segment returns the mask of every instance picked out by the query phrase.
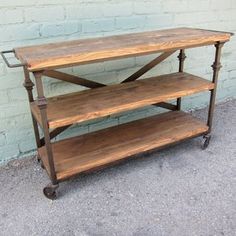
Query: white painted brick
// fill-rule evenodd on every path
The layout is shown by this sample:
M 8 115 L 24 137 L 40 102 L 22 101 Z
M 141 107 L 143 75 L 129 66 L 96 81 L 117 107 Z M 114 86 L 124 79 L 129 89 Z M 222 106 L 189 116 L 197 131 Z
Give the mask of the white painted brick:
M 60 41 L 63 40 L 117 34 L 170 27 L 189 26 L 236 32 L 236 7 L 235 0 L 216 1 L 212 0 L 200 0 L 196 1 L 182 0 L 167 0 L 163 1 L 147 0 L 126 1 L 116 0 L 78 0 L 1 0 L 0 7 L 0 50 L 4 50 L 19 46 Z M 32 125 L 26 91 L 22 86 L 23 80 L 22 69 L 7 69 L 1 58 L 0 59 L 0 162 L 17 156 L 35 147 Z M 65 72 L 76 74 L 106 84 L 113 84 L 119 82 L 137 70 L 157 55 L 125 59 L 74 67 Z M 217 101 L 221 101 L 230 97 L 235 97 L 236 73 L 236 57 L 234 52 L 236 48 L 236 41 L 234 36 L 231 42 L 226 44 L 223 50 L 222 61 L 223 67 L 221 71 L 217 97 Z M 156 109 L 145 109 L 113 116 L 109 119 L 100 119 L 82 123 L 79 127 L 74 127 L 59 138 L 75 136 L 84 132 L 92 131 L 116 124 L 118 118 L 121 123 L 154 114 Z M 214 47 L 205 47 L 186 51 L 188 57 L 185 65 L 186 71 L 203 76 L 208 79 L 212 79 L 212 70 L 210 66 L 213 61 Z M 46 96 L 82 90 L 83 87 L 44 78 Z M 143 77 L 169 72 L 177 71 L 178 65 L 176 54 Z M 184 98 L 184 108 L 199 107 L 206 105 L 209 100 L 209 93 Z M 4 136 L 1 132 L 4 131 Z
M 117 79 L 116 83 L 120 83 L 121 82 L 125 79 L 127 78 L 134 73 L 140 69 L 140 67 L 133 67 L 131 68 L 123 69 L 119 71 L 117 71 L 117 76 L 116 74 Z
M 107 17 L 125 16 L 129 16 L 132 15 L 133 11 L 133 6 L 132 2 L 119 2 L 117 3 L 107 4 L 103 4 L 103 8 L 102 8 L 104 16 Z
M 184 1 L 187 2 L 188 6 L 188 11 L 193 12 L 200 12 L 209 11 L 210 7 L 211 1 L 202 0 L 194 1 L 194 4 L 190 3 L 192 2 L 190 1 L 186 0 L 188 1 Z M 178 7 L 181 8 L 182 6 L 180 3 Z
M 38 0 L 1 0 L 1 5 L 0 7 L 10 7 L 25 6 L 29 6 L 34 5 L 36 4 Z
M 135 58 L 136 64 L 138 66 L 143 66 L 143 65 L 148 63 L 153 60 L 158 56 L 161 54 L 157 54 L 153 55 L 154 54 L 150 55 L 140 56 Z
M 185 13 L 175 14 L 174 20 L 174 24 L 179 25 L 186 25 L 186 23 L 190 25 L 192 25 L 196 24 L 196 19 L 198 19 L 197 22 L 197 24 L 203 23 L 208 22 L 206 23 L 213 22 L 217 22 L 218 19 L 217 14 L 218 13 L 212 12 L 193 12 L 195 13 L 187 12 L 189 13 Z
M 234 1 L 230 0 L 218 1 L 212 0 L 211 3 L 210 9 L 213 10 L 221 10 L 230 9 L 234 6 L 232 5 L 235 5 L 235 1 L 233 0 Z
M 85 65 L 81 65 L 76 67 L 73 67 L 73 71 L 72 71 L 74 75 L 82 76 L 92 74 L 97 74 L 99 73 L 104 72 L 105 68 L 104 70 L 104 64 L 103 62 L 101 63 L 97 63 Z
M 159 14 L 155 15 L 148 15 L 146 18 L 146 22 L 145 24 L 147 28 L 160 29 L 160 28 L 169 27 L 173 24 L 173 15 L 171 14 Z
M 80 1 L 72 0 L 65 0 L 61 1 L 55 0 L 36 0 L 37 5 L 43 6 L 54 5 L 60 5 L 58 4 L 66 6 L 69 4 L 73 4 L 74 6 L 78 1 L 80 5 Z
M 0 147 L 4 146 L 6 143 L 6 136 L 5 132 L 1 131 L 0 132 Z
M 0 90 L 0 105 L 8 103 L 8 98 L 7 91 L 5 90 Z
M 89 33 L 100 32 L 110 31 L 114 30 L 115 27 L 115 23 L 114 19 L 110 18 L 106 19 L 96 20 L 87 20 L 83 21 L 82 31 L 85 33 Z
M 0 26 L 0 35 L 1 35 L 0 39 L 0 43 L 3 42 L 16 41 L 20 40 L 24 40 L 35 39 L 39 37 L 39 25 L 37 24 L 18 24 L 16 25 L 8 25 Z
M 1 63 L 0 61 L 0 76 L 1 76 L 5 75 L 6 71 L 6 67 L 5 67 L 4 63 Z
M 116 28 L 119 29 L 135 29 L 137 28 L 142 29 L 144 27 L 145 23 L 145 16 L 135 16 L 133 17 L 120 17 L 116 18 Z
M 21 9 L 0 9 L 0 20 L 1 18 L 0 23 L 1 25 L 6 24 L 18 23 L 22 23 L 24 20 L 23 14 L 23 10 Z
M 16 143 L 14 144 L 4 145 L 4 146 L 0 148 L 0 163 L 3 162 L 4 162 L 18 156 L 20 152 L 19 151 L 18 145 Z
M 65 16 L 63 7 L 59 6 L 55 7 L 42 7 L 26 8 L 25 11 L 25 18 L 26 22 L 39 22 L 50 21 L 48 22 L 54 21 L 63 20 Z
M 27 137 L 26 140 L 34 140 L 33 134 L 33 130 L 31 126 L 28 127 L 23 129 L 18 129 L 17 134 L 16 131 L 14 129 L 8 130 L 8 132 L 6 134 L 6 140 L 7 144 L 12 144 L 17 143 L 22 141 L 22 137 Z
M 81 25 L 76 21 L 71 22 L 55 23 L 45 24 L 43 25 L 40 30 L 40 33 L 42 37 L 47 37 L 63 35 L 69 35 L 77 33 L 81 31 Z
M 58 80 L 53 80 L 57 82 L 55 82 L 49 84 L 47 88 L 46 89 L 45 95 L 48 96 L 54 96 L 64 94 L 65 92 L 69 93 L 76 92 L 84 89 L 80 86 L 76 86 L 70 83 L 62 82 L 58 82 L 57 81 Z
M 14 103 L 10 103 L 2 105 L 1 104 L 1 109 L 0 118 L 7 118 L 7 116 L 10 120 L 10 117 L 16 117 L 14 116 L 25 114 L 29 112 L 29 107 L 27 103 L 25 102 L 16 102 Z
M 223 88 L 230 89 L 234 89 L 235 92 L 236 86 L 236 80 L 234 79 L 235 80 L 231 79 L 227 79 L 223 80 Z
M 104 64 L 105 66 L 105 70 L 107 71 L 111 71 L 124 69 L 134 67 L 135 63 L 135 62 L 134 58 L 127 58 L 129 59 L 114 60 L 105 62 Z
M 104 121 L 95 123 L 88 126 L 89 128 L 89 132 L 92 132 L 100 130 L 105 128 L 112 127 L 118 125 L 118 119 L 114 119 L 115 118 L 111 119 L 105 119 Z
M 18 145 L 19 149 L 19 151 L 22 153 L 28 152 L 32 150 L 34 150 L 38 147 L 36 147 L 36 143 L 31 141 L 34 140 L 34 136 L 33 135 L 29 137 L 28 136 L 27 140 L 21 141 L 21 139 Z
M 79 126 L 81 125 L 74 125 L 58 136 L 56 138 L 57 141 L 60 140 L 67 138 L 74 137 L 85 134 L 89 132 L 88 129 L 88 125 L 84 124 L 83 125 Z
M 229 78 L 232 79 L 236 79 L 236 70 L 233 70 L 229 72 Z M 235 83 L 236 83 L 236 82 L 235 81 Z
M 178 14 L 182 12 L 188 12 L 190 3 L 189 2 L 188 0 L 169 0 L 167 1 L 163 1 L 162 4 L 162 12 L 169 12 Z
M 18 76 L 14 76 L 18 74 L 10 73 L 2 76 L 0 76 L 0 86 L 1 90 L 9 89 L 14 88 L 16 88 L 22 86 L 22 80 L 19 79 L 19 74 Z
M 147 14 L 160 13 L 162 12 L 162 8 L 160 0 L 158 3 L 158 1 L 154 2 L 152 1 L 148 2 L 144 1 L 135 1 L 134 4 L 134 13 L 137 14 L 142 14 L 146 15 Z
M 30 116 L 29 116 L 27 112 L 27 114 L 19 115 L 12 116 L 9 120 L 9 117 L 5 117 L 4 119 L 1 119 L 0 126 L 0 131 L 3 130 L 10 130 L 12 129 L 17 130 L 21 127 L 25 127 L 30 125 L 32 121 Z M 2 108 L 1 106 L 0 108 Z
M 93 74 L 88 77 L 89 78 L 92 80 L 106 84 L 113 84 L 117 82 L 117 72 L 113 71 L 111 72 L 106 72 L 97 74 Z
M 103 17 L 103 12 L 102 8 L 103 8 L 102 4 L 98 4 L 88 3 L 89 4 L 85 4 L 73 5 L 66 8 L 66 17 L 69 19 L 85 19 L 92 18 L 95 20 L 99 18 Z
M 16 101 L 27 101 L 28 97 L 27 99 L 27 94 L 26 89 L 22 86 L 19 88 L 13 88 L 8 90 L 8 93 L 9 101 L 13 102 Z
M 144 109 L 141 109 L 133 111 L 127 115 L 123 115 L 119 117 L 119 124 L 121 124 L 129 122 L 136 120 L 141 119 L 146 117 L 146 110 Z

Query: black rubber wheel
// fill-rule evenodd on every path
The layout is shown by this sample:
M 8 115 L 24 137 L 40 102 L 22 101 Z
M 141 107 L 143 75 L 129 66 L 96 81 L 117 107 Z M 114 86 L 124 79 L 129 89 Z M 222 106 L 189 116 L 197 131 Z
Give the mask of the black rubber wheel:
M 209 135 L 203 137 L 202 149 L 205 150 L 209 145 L 211 138 L 211 136 Z
M 40 162 L 42 169 L 45 169 L 45 167 L 42 161 Z
M 45 196 L 46 197 L 51 200 L 55 200 L 57 197 L 56 189 L 58 188 L 57 184 L 56 186 L 47 185 L 49 186 L 46 186 L 43 190 L 43 192 Z
M 41 159 L 39 155 L 37 153 L 36 159 L 37 157 L 37 162 L 40 163 Z

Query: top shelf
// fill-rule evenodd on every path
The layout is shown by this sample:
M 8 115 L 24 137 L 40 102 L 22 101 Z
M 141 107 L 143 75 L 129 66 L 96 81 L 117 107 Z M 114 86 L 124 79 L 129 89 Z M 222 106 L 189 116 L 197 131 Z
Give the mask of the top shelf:
M 178 28 L 174 29 L 171 29 L 121 35 L 89 39 L 83 39 L 71 41 L 24 47 L 14 49 L 16 57 L 23 63 L 27 65 L 29 71 L 37 71 L 49 69 L 53 69 L 70 66 L 96 62 L 127 57 L 136 56 L 160 52 L 180 49 L 201 46 L 214 44 L 217 42 L 224 42 L 230 40 L 231 33 L 189 28 Z

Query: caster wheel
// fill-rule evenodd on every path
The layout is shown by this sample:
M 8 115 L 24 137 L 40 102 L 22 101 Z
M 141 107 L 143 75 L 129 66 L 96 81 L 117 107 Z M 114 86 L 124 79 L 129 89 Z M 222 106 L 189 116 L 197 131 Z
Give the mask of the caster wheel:
M 45 196 L 46 197 L 51 200 L 55 200 L 57 197 L 56 189 L 58 188 L 58 185 L 52 185 L 50 184 L 44 188 L 43 191 L 43 192 Z
M 37 157 L 37 162 L 40 163 L 41 159 L 39 155 L 37 153 L 36 159 Z
M 45 167 L 42 161 L 40 162 L 42 169 L 45 169 Z
M 210 142 L 211 138 L 211 135 L 205 135 L 203 138 L 202 149 L 205 150 L 208 146 Z

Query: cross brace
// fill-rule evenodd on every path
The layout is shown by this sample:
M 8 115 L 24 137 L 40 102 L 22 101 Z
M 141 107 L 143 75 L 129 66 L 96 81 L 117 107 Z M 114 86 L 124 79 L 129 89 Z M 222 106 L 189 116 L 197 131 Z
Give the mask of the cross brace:
M 90 88 L 95 88 L 102 87 L 106 86 L 106 85 L 96 82 L 85 79 L 74 75 L 72 75 L 65 73 L 57 71 L 51 70 L 45 70 L 43 73 L 43 75 L 60 80 L 79 85 Z
M 86 87 L 93 89 L 93 88 L 97 88 L 107 86 L 104 84 L 92 81 L 73 75 L 68 74 L 63 72 L 52 70 L 46 70 L 42 72 L 44 76 L 46 76 L 60 80 L 67 82 L 72 83 Z M 177 51 L 176 50 L 163 53 L 133 74 L 123 81 L 120 83 L 124 83 L 134 81 L 141 77 L 144 74 L 159 64 L 174 53 Z M 61 133 L 71 126 L 72 125 L 68 125 L 63 127 L 57 128 L 55 129 L 50 132 L 50 139 L 54 138 Z M 152 105 L 160 107 L 170 110 L 177 110 L 177 106 L 169 103 L 163 102 L 155 104 Z M 45 145 L 45 139 L 41 137 L 40 141 L 41 145 Z

